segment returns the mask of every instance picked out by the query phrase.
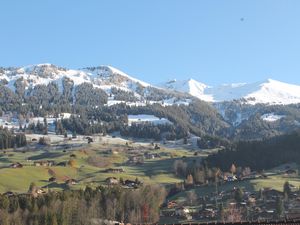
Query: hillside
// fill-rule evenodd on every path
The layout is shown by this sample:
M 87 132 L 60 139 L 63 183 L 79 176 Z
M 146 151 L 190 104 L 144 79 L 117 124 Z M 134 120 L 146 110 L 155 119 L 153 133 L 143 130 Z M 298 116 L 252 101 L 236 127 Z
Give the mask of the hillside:
M 299 107 L 296 103 L 300 102 L 300 87 L 269 79 L 265 81 L 251 84 L 230 84 L 213 87 L 190 79 L 183 81 L 174 80 L 155 86 L 138 79 L 110 66 L 89 67 L 81 69 L 69 69 L 50 64 L 39 64 L 16 68 L 12 67 L 0 69 L 0 94 L 1 112 L 20 114 L 25 118 L 29 115 L 40 116 L 53 115 L 59 113 L 74 113 L 82 116 L 80 127 L 75 129 L 83 134 L 87 129 L 93 132 L 105 130 L 109 132 L 118 131 L 123 131 L 123 134 L 133 133 L 123 127 L 124 119 L 129 113 L 134 115 L 143 114 L 169 119 L 173 123 L 168 125 L 168 137 L 182 137 L 186 134 L 191 133 L 201 136 L 215 136 L 231 139 L 255 139 L 266 138 L 291 132 L 299 128 L 300 124 L 300 118 Z M 102 123 L 105 128 L 95 128 L 95 119 L 98 123 Z M 151 132 L 158 134 L 155 128 Z M 166 129 L 159 125 L 161 129 Z M 180 128 L 180 132 L 175 131 Z

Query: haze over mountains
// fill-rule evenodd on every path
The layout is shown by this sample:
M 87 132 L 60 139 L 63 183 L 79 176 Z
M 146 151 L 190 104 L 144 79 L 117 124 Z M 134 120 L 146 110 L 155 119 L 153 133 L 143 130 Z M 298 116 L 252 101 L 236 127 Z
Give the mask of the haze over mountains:
M 182 92 L 208 102 L 218 102 L 240 100 L 241 102 L 253 105 L 259 103 L 273 105 L 283 105 L 300 103 L 300 86 L 281 82 L 271 79 L 250 83 L 224 84 L 213 87 L 195 80 L 194 79 L 180 80 L 175 79 L 164 83 L 154 84 L 149 84 L 133 77 L 111 66 L 102 66 L 79 69 L 68 69 L 49 64 L 38 64 L 17 68 L 0 68 L 0 78 L 5 85 L 14 91 L 15 89 L 15 81 L 22 79 L 25 85 L 25 89 L 32 88 L 37 85 L 53 82 L 57 83 L 60 90 L 62 90 L 62 79 L 65 77 L 73 81 L 75 86 L 84 83 L 90 83 L 96 88 L 100 88 L 109 93 L 112 87 L 133 93 L 138 98 L 145 97 L 149 92 L 149 88 L 157 90 Z

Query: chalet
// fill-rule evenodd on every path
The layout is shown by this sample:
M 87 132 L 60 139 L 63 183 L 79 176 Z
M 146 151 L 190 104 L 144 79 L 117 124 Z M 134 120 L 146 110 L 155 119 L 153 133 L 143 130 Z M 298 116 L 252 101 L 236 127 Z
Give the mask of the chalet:
M 105 172 L 110 173 L 123 173 L 126 171 L 122 168 L 110 168 L 106 170 L 105 171 Z
M 182 206 L 182 207 L 177 208 L 175 211 L 175 215 L 181 217 L 186 217 L 184 216 L 189 215 L 190 211 L 188 208 Z
M 120 182 L 119 181 L 116 177 L 110 177 L 106 178 L 106 183 L 109 185 L 116 185 Z
M 157 153 L 150 153 L 146 152 L 144 155 L 146 159 L 151 159 L 160 158 L 160 155 Z
M 124 185 L 130 188 L 136 188 L 143 183 L 139 182 L 141 181 L 126 180 L 124 181 Z
M 46 166 L 44 167 L 53 166 L 54 165 L 54 161 L 45 160 L 43 161 L 35 161 L 34 164 L 36 166 Z
M 56 182 L 57 179 L 54 177 L 50 177 L 48 181 L 51 182 Z
M 78 181 L 74 179 L 69 179 L 64 182 L 68 185 L 74 185 L 78 184 Z
M 47 192 L 41 188 L 36 187 L 34 188 L 30 191 L 27 193 L 29 194 L 36 198 L 37 197 L 40 195 L 44 194 Z
M 10 191 L 3 193 L 3 195 L 9 197 L 14 196 L 14 193 Z
M 144 162 L 144 156 L 142 155 L 133 155 L 135 156 L 131 156 L 129 159 L 128 163 L 131 164 L 143 164 Z
M 278 191 L 274 189 L 269 188 L 265 188 L 263 191 L 263 195 L 267 198 L 265 199 L 274 199 L 274 201 L 277 197 L 282 196 L 282 192 Z
M 12 163 L 10 166 L 10 168 L 21 168 L 24 166 L 20 163 L 18 162 L 16 163 Z
M 86 137 L 86 138 L 88 141 L 88 143 L 92 143 L 93 141 L 94 140 L 90 137 Z
M 210 219 L 214 219 L 217 215 L 217 213 L 214 209 L 210 208 L 205 208 L 204 210 L 200 210 L 199 214 L 200 218 L 205 219 L 203 218 Z
M 225 180 L 223 181 L 230 182 L 237 181 L 238 180 L 237 176 L 233 175 L 224 175 L 223 179 Z
M 284 175 L 287 176 L 293 176 L 298 174 L 297 170 L 291 169 L 289 169 L 285 171 Z
M 159 150 L 160 148 L 161 147 L 157 144 L 156 143 L 154 148 L 155 150 Z
M 60 162 L 56 164 L 58 165 L 56 166 L 60 166 L 65 167 L 67 164 L 67 162 Z
M 167 208 L 170 208 L 168 209 L 173 208 L 177 207 L 177 202 L 175 201 L 169 201 L 167 204 Z

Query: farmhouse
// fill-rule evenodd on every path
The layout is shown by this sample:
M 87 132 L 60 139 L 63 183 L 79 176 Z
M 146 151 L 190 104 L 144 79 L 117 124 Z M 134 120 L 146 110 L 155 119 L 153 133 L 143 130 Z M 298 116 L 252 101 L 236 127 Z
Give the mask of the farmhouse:
M 54 165 L 54 161 L 45 160 L 43 161 L 35 161 L 34 164 L 36 166 L 45 166 L 45 167 L 49 166 L 53 166 Z
M 67 179 L 65 183 L 68 185 L 74 185 L 78 184 L 78 181 L 74 179 L 68 179 L 68 181 Z
M 105 172 L 110 173 L 123 173 L 126 171 L 122 168 L 110 168 L 106 170 L 105 171 Z
M 177 206 L 177 202 L 175 201 L 169 201 L 167 205 L 167 208 L 171 209 L 169 208 L 175 208 Z
M 115 177 L 110 177 L 106 178 L 106 183 L 109 185 L 117 185 L 119 182 L 117 178 Z
M 18 162 L 16 163 L 12 163 L 10 166 L 10 168 L 21 168 L 24 166 L 20 163 Z
M 129 159 L 128 163 L 131 164 L 143 164 L 144 162 L 144 156 L 142 155 L 133 155 L 135 156 L 131 156 Z
M 182 207 L 177 208 L 175 211 L 175 215 L 179 217 L 186 217 L 190 214 L 190 210 L 187 208 L 182 206 Z
M 130 180 L 125 180 L 124 185 L 130 188 L 137 188 L 140 184 L 141 186 L 141 182 L 137 180 L 136 181 Z
M 157 153 L 149 153 L 147 152 L 144 154 L 146 159 L 151 159 L 160 158 L 160 155 Z
M 54 177 L 50 177 L 48 181 L 51 182 L 56 182 L 56 178 Z

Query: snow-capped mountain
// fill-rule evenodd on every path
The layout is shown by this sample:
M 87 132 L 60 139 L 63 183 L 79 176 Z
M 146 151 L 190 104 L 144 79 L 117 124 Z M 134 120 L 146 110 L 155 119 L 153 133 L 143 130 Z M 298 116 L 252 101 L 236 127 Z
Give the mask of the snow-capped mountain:
M 109 91 L 113 87 L 119 88 L 128 91 L 136 91 L 136 87 L 143 87 L 143 88 L 151 86 L 145 82 L 139 80 L 129 76 L 126 74 L 110 66 L 103 66 L 86 68 L 78 70 L 67 69 L 50 64 L 39 64 L 18 68 L 4 68 L 0 70 L 0 79 L 6 83 L 8 87 L 10 87 L 13 91 L 15 88 L 15 81 L 19 79 L 24 80 L 26 88 L 32 87 L 43 84 L 46 85 L 52 82 L 56 82 L 61 89 L 62 87 L 61 83 L 63 78 L 68 78 L 73 81 L 75 86 L 79 85 L 83 83 L 92 83 L 94 87 L 97 87 Z
M 210 102 L 213 101 L 213 96 L 211 96 L 207 94 L 205 94 L 205 90 L 206 90 L 210 87 L 193 79 L 185 80 L 181 81 L 174 79 L 175 80 L 171 80 L 163 84 L 159 84 L 158 86 L 171 90 L 179 91 L 180 92 L 187 93 L 202 100 Z
M 56 66 L 56 65 L 45 63 L 47 64 L 41 64 L 33 65 L 17 68 L 0 68 L 0 82 L 13 91 L 16 92 L 16 85 L 24 87 L 26 93 L 33 89 L 38 85 L 47 85 L 51 83 L 55 83 L 62 94 L 64 87 L 64 82 L 66 79 L 72 82 L 74 86 L 73 92 L 73 96 L 77 86 L 86 83 L 91 84 L 93 88 L 98 88 L 104 90 L 109 97 L 109 105 L 128 102 L 124 100 L 120 100 L 120 96 L 129 94 L 132 102 L 137 105 L 144 104 L 146 101 L 152 103 L 160 103 L 164 105 L 177 104 L 188 104 L 192 96 L 184 93 L 176 92 L 172 90 L 162 89 L 151 85 L 143 81 L 137 79 L 111 66 L 107 66 L 89 67 L 81 69 L 68 69 Z M 114 97 L 118 90 L 118 98 Z
M 25 90 L 31 89 L 38 85 L 46 85 L 50 83 L 56 83 L 61 93 L 63 89 L 63 79 L 67 78 L 73 82 L 75 87 L 86 82 L 92 84 L 94 88 L 99 88 L 103 90 L 110 96 L 112 88 L 116 88 L 127 92 L 131 92 L 138 100 L 150 100 L 147 96 L 151 96 L 151 100 L 161 101 L 167 102 L 171 99 L 172 101 L 180 96 L 181 100 L 193 96 L 207 102 L 220 102 L 238 100 L 241 102 L 253 105 L 259 103 L 273 105 L 284 105 L 300 103 L 300 86 L 285 83 L 270 79 L 264 81 L 249 84 L 245 83 L 233 84 L 225 84 L 213 87 L 202 83 L 192 79 L 182 81 L 178 80 L 173 80 L 157 85 L 157 87 L 135 78 L 111 66 L 106 66 L 90 67 L 76 70 L 63 68 L 50 64 L 39 64 L 16 68 L 0 68 L 0 77 L 1 83 L 8 87 L 14 92 L 16 88 L 16 81 L 20 82 L 25 86 Z
M 257 82 L 249 84 L 245 83 L 233 84 L 224 84 L 219 86 L 213 87 L 204 84 L 199 82 L 191 79 L 184 81 L 179 81 L 175 80 L 167 82 L 161 85 L 160 86 L 165 88 L 182 92 L 188 93 L 202 100 L 212 102 L 219 102 L 237 100 L 241 100 L 245 103 L 250 104 L 258 104 L 258 103 L 274 105 L 282 104 L 283 105 L 300 103 L 300 86 L 289 84 L 274 80 L 268 79 L 262 82 Z

